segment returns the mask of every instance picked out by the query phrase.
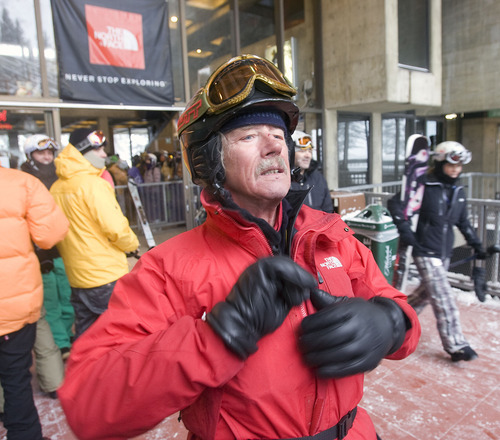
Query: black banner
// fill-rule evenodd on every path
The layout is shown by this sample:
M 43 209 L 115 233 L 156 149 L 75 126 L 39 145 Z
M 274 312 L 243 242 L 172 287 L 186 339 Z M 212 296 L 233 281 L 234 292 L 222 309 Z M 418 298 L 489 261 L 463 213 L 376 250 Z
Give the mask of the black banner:
M 167 4 L 164 0 L 96 0 L 92 1 L 78 0 L 51 0 L 59 69 L 59 88 L 60 98 L 65 101 L 101 104 L 148 105 L 171 106 L 174 100 Z

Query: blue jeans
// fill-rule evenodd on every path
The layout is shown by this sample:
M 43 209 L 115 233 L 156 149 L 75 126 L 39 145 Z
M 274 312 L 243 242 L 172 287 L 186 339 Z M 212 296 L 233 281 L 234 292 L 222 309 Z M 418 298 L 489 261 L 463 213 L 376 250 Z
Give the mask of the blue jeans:
M 76 288 L 72 287 L 71 301 L 75 314 L 75 340 L 94 323 L 97 319 L 107 308 L 116 280 L 110 283 L 92 288 Z
M 32 354 L 36 333 L 36 323 L 28 325 L 17 331 L 7 335 L 0 336 L 0 382 L 4 392 L 5 401 L 4 406 L 4 426 L 7 431 L 7 440 L 42 440 L 42 431 L 36 407 L 34 403 L 30 370 L 32 363 Z

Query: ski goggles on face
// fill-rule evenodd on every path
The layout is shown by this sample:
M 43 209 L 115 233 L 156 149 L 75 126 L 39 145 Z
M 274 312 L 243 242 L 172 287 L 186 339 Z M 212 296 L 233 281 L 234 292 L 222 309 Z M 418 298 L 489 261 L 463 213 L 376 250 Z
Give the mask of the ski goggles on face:
M 462 164 L 468 164 L 471 160 L 471 152 L 467 150 L 461 150 L 459 151 L 453 151 L 446 153 L 445 158 L 445 159 L 448 163 L 455 164 L 461 163 Z
M 106 137 L 104 135 L 102 131 L 98 130 L 89 134 L 85 139 L 81 141 L 75 146 L 78 150 L 82 150 L 91 147 L 96 149 L 104 145 L 106 141 Z
M 38 142 L 38 150 L 44 150 L 49 149 L 58 150 L 59 147 L 58 146 L 54 139 L 48 138 L 46 139 L 44 139 Z
M 254 55 L 243 55 L 231 59 L 220 67 L 212 74 L 204 87 L 200 89 L 189 103 L 179 119 L 178 128 L 180 132 L 206 114 L 216 114 L 221 113 L 243 102 L 251 93 L 257 80 L 269 87 L 278 94 L 290 99 L 296 94 L 296 90 L 272 62 Z

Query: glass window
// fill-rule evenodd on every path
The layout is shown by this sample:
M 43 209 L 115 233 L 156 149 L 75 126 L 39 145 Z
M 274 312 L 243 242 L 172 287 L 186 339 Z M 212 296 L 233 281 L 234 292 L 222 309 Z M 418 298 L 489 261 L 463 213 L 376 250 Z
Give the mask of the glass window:
M 368 183 L 368 163 L 369 141 L 370 126 L 369 119 L 363 116 L 353 116 L 339 115 L 338 132 L 339 175 L 339 187 L 346 187 L 356 185 L 362 185 Z
M 44 110 L 28 109 L 14 109 L 0 108 L 0 155 L 2 158 L 2 166 L 13 168 L 18 168 L 26 159 L 24 152 L 24 144 L 26 139 L 33 134 L 48 134 L 49 131 L 45 124 L 46 116 Z
M 186 22 L 187 44 L 190 85 L 190 96 L 194 94 L 206 81 L 212 70 L 232 55 L 231 44 L 231 27 L 232 13 L 229 2 L 225 0 L 204 0 L 195 2 L 186 2 Z
M 402 178 L 404 170 L 405 154 L 405 150 L 407 122 L 405 118 L 395 118 L 382 119 L 382 150 L 383 182 L 388 182 L 400 180 Z
M 443 136 L 444 124 L 441 118 L 419 118 L 412 114 L 387 114 L 383 117 L 382 124 L 382 148 L 383 170 L 383 182 L 388 182 L 400 180 L 403 176 L 406 151 L 406 140 L 413 134 L 422 134 L 428 137 L 431 145 L 432 150 L 437 143 L 442 142 Z
M 426 119 L 426 135 L 429 137 L 431 145 L 431 152 L 435 149 L 436 145 L 445 140 L 444 129 L 445 125 L 442 118 L 436 119 Z
M 126 160 L 130 167 L 132 165 L 132 158 L 137 155 L 139 155 L 144 152 L 150 141 L 149 131 L 148 128 L 120 128 L 113 131 L 114 150 L 115 154 L 119 155 L 120 159 Z
M 426 70 L 429 70 L 429 4 L 428 0 L 398 0 L 398 31 L 399 53 L 399 61 L 400 65 Z
M 8 95 L 36 97 L 41 96 L 41 80 L 39 62 L 36 26 L 33 0 L 18 0 L 14 8 L 11 0 L 0 0 L 0 95 Z
M 46 65 L 49 90 L 49 97 L 59 97 L 58 88 L 58 75 L 57 58 L 54 34 L 50 0 L 41 0 L 40 4 L 42 27 L 44 46 L 44 54 Z
M 275 35 L 275 27 L 274 0 L 254 0 L 250 1 L 244 0 L 238 0 L 239 8 L 240 42 L 241 42 L 242 52 L 249 52 L 246 48 Z M 255 49 L 251 48 L 249 53 L 253 53 L 263 56 L 263 53 L 256 53 Z M 268 58 L 277 65 L 277 59 Z M 273 44 L 275 44 L 275 38 L 273 38 Z
M 304 0 L 285 0 L 284 16 L 285 24 L 285 30 L 293 27 L 304 22 L 305 21 L 304 6 Z

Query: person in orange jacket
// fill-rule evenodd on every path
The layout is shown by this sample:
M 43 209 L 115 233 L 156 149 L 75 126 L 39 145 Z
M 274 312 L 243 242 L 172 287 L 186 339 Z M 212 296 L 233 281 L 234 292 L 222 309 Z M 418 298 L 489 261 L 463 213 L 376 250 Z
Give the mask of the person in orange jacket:
M 36 332 L 36 324 L 40 317 L 43 300 L 43 287 L 39 261 L 35 253 L 33 243 L 43 249 L 49 249 L 64 238 L 70 224 L 42 182 L 34 176 L 24 172 L 0 167 L 0 235 L 2 239 L 0 255 L 0 378 L 5 398 L 3 423 L 8 433 L 6 438 L 14 438 L 22 440 L 42 440 L 42 430 L 33 398 L 30 368 L 32 364 L 32 353 Z

